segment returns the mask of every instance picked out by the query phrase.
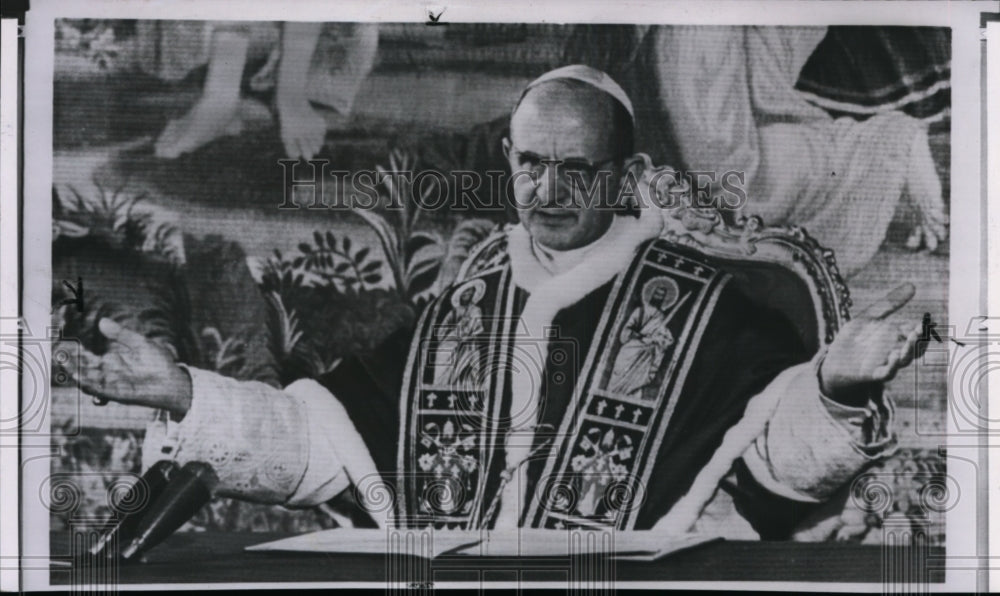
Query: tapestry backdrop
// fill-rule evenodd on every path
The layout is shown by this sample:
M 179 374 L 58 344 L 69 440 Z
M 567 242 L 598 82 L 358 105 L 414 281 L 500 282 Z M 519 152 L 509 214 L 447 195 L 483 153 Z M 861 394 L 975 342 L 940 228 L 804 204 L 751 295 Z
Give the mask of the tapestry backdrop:
M 864 306 L 903 281 L 914 282 L 919 292 L 904 312 L 947 320 L 948 243 L 944 228 L 949 189 L 949 33 L 948 29 L 853 27 L 802 28 L 783 71 L 767 71 L 755 47 L 755 32 L 728 28 L 459 24 L 444 27 L 392 24 L 324 24 L 303 89 L 314 111 L 296 116 L 276 109 L 285 91 L 276 65 L 281 23 L 66 20 L 57 22 L 54 128 L 53 304 L 70 296 L 63 282 L 83 281 L 86 309 L 57 309 L 64 331 L 96 351 L 102 350 L 96 320 L 111 315 L 170 348 L 186 364 L 277 386 L 330 371 L 342 356 L 370 350 L 399 327 L 412 325 L 422 306 L 446 284 L 476 241 L 513 217 L 504 188 L 474 190 L 477 205 L 427 209 L 407 197 L 457 196 L 453 177 L 426 177 L 421 185 L 371 183 L 365 195 L 388 209 L 326 209 L 358 190 L 356 181 L 328 176 L 322 188 L 289 183 L 315 178 L 316 169 L 279 161 L 305 154 L 328 160 L 328 170 L 491 171 L 507 167 L 500 145 L 511 109 L 527 81 L 558 65 L 583 62 L 605 70 L 622 84 L 637 106 L 637 147 L 657 164 L 691 168 L 730 167 L 747 173 L 745 211 L 774 224 L 800 224 L 835 252 L 856 306 Z M 925 366 L 902 374 L 888 387 L 900 414 L 900 450 L 879 466 L 892 494 L 887 507 L 866 510 L 848 493 L 833 501 L 834 515 L 802 539 L 879 541 L 879 526 L 889 516 L 931 523 L 935 543 L 944 541 L 943 513 L 926 508 L 926 485 L 944 475 L 944 459 L 920 431 L 945 424 L 945 369 Z M 105 490 L 123 474 L 137 473 L 142 460 L 143 428 L 154 412 L 115 405 L 78 407 L 69 387 L 56 387 L 53 421 L 60 455 L 54 471 L 92 471 L 82 507 L 98 517 L 107 511 Z M 293 511 L 218 498 L 185 526 L 186 530 L 305 531 L 355 523 L 347 494 L 323 508 Z M 815 142 L 835 126 L 837 136 L 829 149 L 845 167 L 828 175 L 822 189 L 776 177 L 766 160 L 770 146 Z M 880 141 L 914 150 L 864 164 L 863 147 Z M 707 55 L 705 67 L 693 72 L 678 62 L 685 52 Z M 218 58 L 227 51 L 241 56 L 236 73 L 223 73 Z M 783 166 L 789 180 L 812 166 L 805 161 Z M 900 186 L 918 172 L 925 193 Z M 232 97 L 226 110 L 211 110 L 217 97 Z M 784 113 L 785 129 L 767 124 Z M 783 94 L 806 100 L 794 108 Z M 862 219 L 843 216 L 851 204 Z M 698 93 L 715 84 L 708 102 Z M 54 513 L 53 530 L 66 522 Z

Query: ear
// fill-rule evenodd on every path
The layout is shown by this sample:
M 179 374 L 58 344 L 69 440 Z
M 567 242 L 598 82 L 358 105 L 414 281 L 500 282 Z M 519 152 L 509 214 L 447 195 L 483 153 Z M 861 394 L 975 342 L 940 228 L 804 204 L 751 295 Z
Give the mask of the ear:
M 648 166 L 647 159 L 644 155 L 640 153 L 624 159 L 622 162 L 619 180 L 619 191 L 626 179 L 631 175 L 633 180 L 637 181 L 641 180 L 643 173 Z
M 625 159 L 622 166 L 622 176 L 631 171 L 632 175 L 638 180 L 641 176 L 645 168 L 646 164 L 641 154 L 636 154 Z
M 509 160 L 510 158 L 510 152 L 512 145 L 511 140 L 507 137 L 503 137 L 501 142 L 502 146 L 502 150 L 505 158 Z
M 622 198 L 622 194 L 626 183 L 631 179 L 632 185 L 638 185 L 646 168 L 646 161 L 642 154 L 637 154 L 623 160 L 617 187 L 614 191 L 616 194 L 616 202 Z M 624 204 L 616 204 L 616 207 L 620 209 L 622 213 L 638 216 L 638 210 L 641 206 L 636 201 L 642 202 L 642 197 L 637 197 Z M 637 186 L 630 190 L 634 192 L 641 193 L 641 189 Z
M 635 181 L 640 180 L 646 166 L 646 164 L 641 154 L 637 154 L 626 158 L 621 162 L 618 183 L 618 188 L 615 190 L 620 190 L 627 177 L 631 175 Z

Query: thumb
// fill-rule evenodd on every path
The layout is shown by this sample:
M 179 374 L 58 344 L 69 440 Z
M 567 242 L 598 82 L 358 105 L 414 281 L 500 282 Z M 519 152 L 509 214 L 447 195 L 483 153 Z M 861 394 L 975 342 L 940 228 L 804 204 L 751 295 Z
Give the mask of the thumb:
M 100 332 L 106 337 L 119 343 L 133 348 L 141 346 L 146 340 L 145 336 L 131 330 L 109 318 L 101 318 L 98 324 Z
M 122 334 L 124 327 L 109 318 L 101 318 L 98 323 L 98 327 L 101 333 L 106 337 L 110 339 L 118 339 Z
M 912 299 L 916 292 L 915 286 L 911 283 L 904 283 L 897 287 L 882 298 L 863 311 L 862 316 L 876 320 L 885 318 L 900 309 Z

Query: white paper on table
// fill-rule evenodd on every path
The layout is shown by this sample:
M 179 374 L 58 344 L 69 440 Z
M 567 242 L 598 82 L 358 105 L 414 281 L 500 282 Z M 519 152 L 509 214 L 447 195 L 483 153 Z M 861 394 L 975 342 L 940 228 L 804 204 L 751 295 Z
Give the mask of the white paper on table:
M 491 532 L 415 529 L 386 530 L 331 529 L 246 547 L 251 551 L 267 551 L 382 554 L 395 553 L 434 558 L 444 555 L 503 557 L 544 557 L 606 554 L 617 559 L 642 560 L 654 560 L 669 554 L 717 539 L 717 536 L 706 534 L 688 534 L 676 536 L 666 536 L 661 533 L 648 531 L 603 531 L 522 529 L 517 531 Z

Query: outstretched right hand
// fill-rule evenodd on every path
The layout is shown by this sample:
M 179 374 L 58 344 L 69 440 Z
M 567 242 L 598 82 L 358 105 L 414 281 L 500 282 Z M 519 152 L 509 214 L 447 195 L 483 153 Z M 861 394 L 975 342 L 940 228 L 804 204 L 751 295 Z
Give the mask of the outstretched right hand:
M 165 409 L 177 416 L 184 416 L 190 407 L 192 390 L 190 376 L 177 365 L 173 356 L 168 350 L 134 331 L 130 330 L 107 318 L 102 318 L 98 324 L 99 331 L 109 340 L 107 352 L 99 356 L 80 347 L 80 361 L 66 364 L 68 371 L 79 384 L 84 392 L 97 397 L 122 403 Z

